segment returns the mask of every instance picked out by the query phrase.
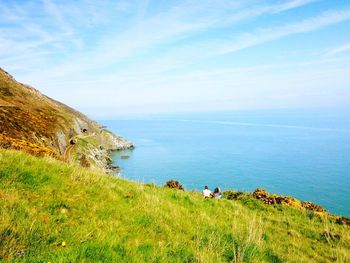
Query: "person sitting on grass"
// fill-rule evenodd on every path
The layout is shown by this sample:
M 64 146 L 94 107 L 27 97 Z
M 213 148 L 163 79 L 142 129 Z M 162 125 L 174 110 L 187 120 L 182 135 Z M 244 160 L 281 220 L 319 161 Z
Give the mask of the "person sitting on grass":
M 222 194 L 220 188 L 216 187 L 218 188 L 215 188 L 213 194 L 213 198 L 216 198 L 221 199 L 222 198 Z
M 212 193 L 208 188 L 208 186 L 205 186 L 203 192 L 204 199 L 205 198 L 210 198 L 211 197 L 211 193 Z

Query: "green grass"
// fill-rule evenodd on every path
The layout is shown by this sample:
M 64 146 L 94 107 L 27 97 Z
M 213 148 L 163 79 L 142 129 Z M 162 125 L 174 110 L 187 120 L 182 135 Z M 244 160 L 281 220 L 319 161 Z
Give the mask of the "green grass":
M 140 184 L 93 172 L 48 158 L 36 158 L 20 152 L 0 150 L 0 261 L 39 262 L 225 262 L 350 262 L 350 227 L 335 225 L 331 218 L 321 218 L 309 212 L 289 207 L 275 206 L 267 206 L 257 200 L 247 197 L 236 200 L 223 200 L 203 199 L 199 193 L 160 188 L 153 185 Z

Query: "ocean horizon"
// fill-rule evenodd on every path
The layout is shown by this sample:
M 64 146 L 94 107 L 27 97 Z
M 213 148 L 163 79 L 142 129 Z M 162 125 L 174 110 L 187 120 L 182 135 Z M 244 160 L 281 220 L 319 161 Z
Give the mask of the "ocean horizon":
M 343 110 L 264 110 L 262 111 L 249 111 L 167 114 L 125 119 L 100 121 L 109 129 L 133 142 L 137 148 L 131 151 L 113 152 L 114 164 L 121 168 L 120 176 L 130 180 L 146 183 L 154 183 L 162 187 L 169 179 L 177 180 L 188 190 L 201 191 L 206 184 L 211 190 L 219 186 L 222 190 L 253 191 L 257 188 L 263 188 L 272 193 L 292 196 L 305 201 L 309 201 L 319 204 L 333 214 L 350 216 L 350 197 L 349 193 L 350 181 L 350 124 L 349 111 Z

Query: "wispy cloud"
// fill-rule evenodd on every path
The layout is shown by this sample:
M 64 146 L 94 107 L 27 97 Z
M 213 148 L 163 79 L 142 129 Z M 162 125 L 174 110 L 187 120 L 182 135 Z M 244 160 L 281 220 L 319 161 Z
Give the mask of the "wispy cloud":
M 46 11 L 48 16 L 52 17 L 55 22 L 60 29 L 66 34 L 69 35 L 73 34 L 73 29 L 67 22 L 64 18 L 61 10 L 60 9 L 53 1 L 49 0 L 43 0 L 44 6 L 44 10 Z
M 299 1 L 292 0 L 279 4 L 264 4 L 256 5 L 254 1 L 221 1 L 213 3 L 210 1 L 205 1 L 199 5 L 192 1 L 187 1 L 169 5 L 160 11 L 146 17 L 148 1 L 143 2 L 139 7 L 136 20 L 123 30 L 114 34 L 109 34 L 100 38 L 94 47 L 87 52 L 78 53 L 72 57 L 68 63 L 63 63 L 48 69 L 49 73 L 44 75 L 50 75 L 55 78 L 65 76 L 68 74 L 74 75 L 78 72 L 84 72 L 90 70 L 115 64 L 131 57 L 135 57 L 158 47 L 181 40 L 193 38 L 193 34 L 202 34 L 203 32 L 216 30 L 231 27 L 240 22 L 267 14 L 273 14 L 300 7 L 316 1 L 307 0 Z M 195 46 L 179 46 L 180 52 L 176 51 L 171 51 L 171 53 L 180 53 L 173 62 L 172 68 L 176 67 L 176 64 L 181 65 L 184 61 L 190 57 L 197 59 L 208 51 L 203 49 L 209 48 L 210 52 L 206 55 L 213 56 L 211 50 L 223 49 L 217 45 L 221 43 L 214 39 L 209 43 L 199 44 L 194 40 Z M 62 21 L 62 14 L 58 11 L 59 7 L 52 5 L 51 1 L 46 0 L 45 9 L 56 18 L 59 23 L 64 29 L 66 23 Z M 158 64 L 164 64 L 164 59 L 156 59 Z M 140 20 L 140 14 L 144 18 Z M 247 5 L 247 3 L 254 6 Z
M 350 43 L 349 43 L 342 45 L 335 48 L 329 51 L 325 54 L 326 57 L 334 55 L 341 53 L 350 51 Z
M 319 1 L 320 0 L 293 0 L 281 4 L 273 8 L 274 10 L 272 11 L 276 13 L 280 12 L 285 11 L 296 8 L 301 7 L 305 5 L 307 5 L 311 3 Z
M 229 99 L 253 102 L 254 97 L 274 92 L 282 96 L 283 92 L 279 90 L 283 82 L 289 82 L 285 91 L 293 94 L 293 85 L 300 87 L 306 79 L 309 85 L 312 79 L 314 92 L 317 86 L 325 88 L 325 83 L 339 88 L 344 86 L 345 73 L 349 66 L 349 60 L 327 57 L 347 52 L 350 48 L 350 43 L 330 49 L 330 42 L 312 43 L 312 49 L 300 41 L 299 46 L 286 44 L 279 49 L 270 51 L 281 43 L 274 41 L 298 34 L 310 41 L 309 35 L 316 35 L 325 40 L 330 31 L 327 27 L 344 22 L 350 23 L 350 7 L 338 0 L 334 0 L 337 4 L 319 0 L 238 0 L 198 1 L 192 0 L 174 1 L 137 0 L 103 1 L 85 0 L 69 1 L 43 0 L 39 1 L 8 1 L 0 6 L 0 64 L 18 77 L 20 81 L 29 83 L 43 89 L 46 93 L 74 105 L 74 100 L 93 102 L 100 95 L 102 103 L 110 103 L 114 107 L 152 103 L 162 104 L 204 101 L 208 98 L 218 101 Z M 288 75 L 300 67 L 308 72 L 299 72 L 294 81 L 288 81 Z M 264 42 L 268 47 L 266 57 L 258 50 Z M 345 40 L 332 39 L 332 46 Z M 115 97 L 122 98 L 123 102 L 113 103 Z M 276 72 L 282 73 L 283 77 L 276 77 Z M 328 53 L 319 59 L 328 47 Z M 331 74 L 339 78 L 332 81 Z
M 338 11 L 326 12 L 318 16 L 300 22 L 279 27 L 271 28 L 263 28 L 250 33 L 245 33 L 231 41 L 236 44 L 224 48 L 219 52 L 222 54 L 229 53 L 233 52 L 250 47 L 263 43 L 274 40 L 294 34 L 310 32 L 321 28 L 327 26 L 345 21 L 350 20 L 350 8 L 344 10 Z

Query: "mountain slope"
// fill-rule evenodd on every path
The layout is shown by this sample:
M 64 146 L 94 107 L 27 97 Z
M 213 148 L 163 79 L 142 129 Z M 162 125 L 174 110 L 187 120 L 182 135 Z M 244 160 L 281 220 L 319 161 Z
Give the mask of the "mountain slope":
M 5 71 L 0 68 L 0 147 L 23 150 L 35 155 L 47 155 L 62 159 L 73 161 L 97 168 L 106 168 L 109 162 L 107 149 L 115 149 L 129 148 L 133 145 L 120 137 L 115 136 L 111 133 L 104 130 L 95 122 L 73 109 L 42 94 L 37 90 L 27 85 L 19 83 L 10 75 Z M 80 151 L 68 156 L 64 156 L 70 144 L 75 145 L 80 138 L 89 139 L 86 147 L 70 147 Z
M 213 262 L 350 262 L 350 227 L 337 225 L 331 217 L 321 217 L 305 210 L 278 205 L 268 206 L 257 200 L 248 197 L 238 200 L 203 199 L 199 193 L 173 190 L 135 183 L 92 171 L 49 158 L 38 158 L 16 151 L 0 150 L 0 261 L 45 262 Z

